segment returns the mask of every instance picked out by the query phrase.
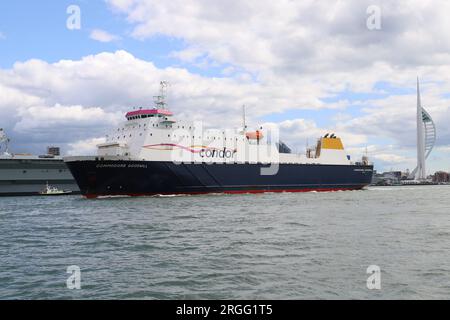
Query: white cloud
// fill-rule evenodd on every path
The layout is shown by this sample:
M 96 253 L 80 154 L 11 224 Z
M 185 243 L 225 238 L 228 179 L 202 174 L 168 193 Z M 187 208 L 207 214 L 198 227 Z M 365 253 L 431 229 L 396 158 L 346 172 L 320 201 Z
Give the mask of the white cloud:
M 21 120 L 15 124 L 14 129 L 19 132 L 47 131 L 59 127 L 57 130 L 69 127 L 72 123 L 76 123 L 77 129 L 81 129 L 83 127 L 86 129 L 99 126 L 104 127 L 106 123 L 118 123 L 117 119 L 112 114 L 108 114 L 102 109 L 98 107 L 94 108 L 86 108 L 82 106 L 64 106 L 57 104 L 51 107 L 45 106 L 32 106 L 18 112 L 21 116 Z M 67 134 L 66 129 L 63 133 Z
M 443 152 L 450 153 L 450 145 L 446 145 L 448 146 L 440 146 L 437 148 L 438 150 Z
M 97 145 L 105 142 L 107 140 L 104 138 L 91 138 L 89 139 L 81 140 L 71 143 L 67 144 L 69 149 L 67 153 L 67 154 L 72 156 L 83 155 L 96 155 L 97 147 L 96 148 Z
M 386 153 L 382 153 L 374 155 L 374 158 L 377 159 L 393 164 L 404 164 L 411 160 L 410 158 L 404 156 L 396 155 L 398 154 Z
M 200 57 L 203 55 L 203 51 L 201 49 L 193 47 L 191 47 L 184 50 L 179 51 L 175 51 L 170 54 L 171 57 L 174 57 L 179 59 L 185 62 L 194 62 Z
M 144 39 L 161 34 L 182 39 L 189 45 L 177 55 L 184 60 L 203 55 L 221 63 L 228 63 L 239 66 L 265 77 L 273 75 L 297 78 L 321 73 L 326 79 L 332 73 L 338 82 L 345 80 L 357 88 L 378 79 L 373 76 L 367 76 L 367 71 L 377 71 L 372 66 L 385 62 L 387 70 L 394 68 L 398 75 L 391 79 L 395 81 L 411 79 L 398 72 L 412 67 L 418 72 L 417 66 L 447 66 L 450 61 L 450 23 L 446 14 L 450 9 L 450 3 L 444 0 L 432 1 L 406 0 L 396 2 L 379 1 L 382 11 L 382 30 L 371 31 L 366 28 L 367 7 L 374 4 L 372 0 L 328 1 L 251 0 L 247 1 L 234 0 L 226 1 L 176 0 L 163 2 L 156 0 L 107 0 L 111 7 L 127 15 L 127 19 L 134 27 L 132 34 L 135 38 Z M 349 71 L 365 73 L 364 83 L 360 84 L 361 75 L 344 74 Z
M 6 39 L 6 35 L 5 37 L 4 33 L 0 32 L 0 40 Z
M 109 33 L 106 31 L 99 29 L 93 29 L 90 34 L 90 38 L 94 40 L 106 43 L 119 40 L 121 39 L 120 37 Z

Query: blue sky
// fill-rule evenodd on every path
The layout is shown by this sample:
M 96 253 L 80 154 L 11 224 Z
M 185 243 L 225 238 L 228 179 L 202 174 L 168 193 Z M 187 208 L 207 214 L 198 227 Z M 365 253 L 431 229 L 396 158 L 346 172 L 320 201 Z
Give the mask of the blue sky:
M 182 66 L 193 72 L 203 75 L 221 77 L 221 71 L 227 64 L 211 65 L 207 68 L 201 68 L 195 65 L 182 63 L 169 55 L 172 51 L 181 50 L 187 46 L 182 39 L 158 35 L 144 41 L 129 37 L 132 28 L 123 15 L 112 11 L 104 1 L 100 0 L 81 1 L 67 0 L 52 1 L 52 0 L 35 1 L 17 0 L 18 1 L 0 3 L 0 29 L 5 38 L 2 44 L 2 58 L 0 62 L 0 67 L 9 68 L 16 62 L 31 59 L 40 59 L 50 62 L 56 62 L 62 59 L 69 59 L 76 60 L 85 56 L 102 52 L 123 49 L 128 51 L 138 58 L 151 61 L 157 66 L 161 68 L 172 66 Z M 81 10 L 82 26 L 81 30 L 70 30 L 66 28 L 66 21 L 70 15 L 65 12 L 70 5 L 78 5 Z M 118 35 L 121 39 L 115 42 L 103 43 L 89 38 L 89 33 L 95 29 L 107 30 L 111 34 Z
M 258 110 L 250 121 L 281 123 L 290 134 L 291 143 L 301 145 L 314 134 L 335 130 L 348 138 L 347 145 L 357 153 L 369 146 L 379 169 L 403 169 L 414 165 L 413 139 L 415 103 L 415 76 L 420 75 L 423 81 L 423 98 L 442 133 L 439 137 L 439 148 L 434 154 L 432 169 L 448 166 L 446 160 L 450 135 L 445 126 L 450 97 L 447 78 L 449 61 L 442 58 L 446 52 L 447 34 L 435 35 L 434 31 L 447 18 L 431 6 L 422 19 L 429 20 L 430 29 L 416 29 L 419 21 L 411 17 L 422 13 L 409 8 L 414 15 L 405 16 L 400 9 L 386 2 L 386 11 L 396 24 L 385 21 L 385 27 L 377 33 L 365 30 L 365 1 L 336 2 L 330 6 L 317 3 L 267 2 L 211 1 L 206 4 L 195 0 L 166 2 L 149 0 L 33 1 L 18 0 L 0 2 L 0 71 L 12 72 L 13 76 L 3 77 L 5 92 L 13 99 L 2 109 L 23 107 L 13 101 L 29 101 L 31 109 L 37 102 L 46 108 L 80 106 L 84 115 L 96 106 L 109 115 L 118 113 L 117 106 L 101 104 L 107 99 L 89 92 L 89 99 L 67 99 L 59 95 L 60 86 L 50 89 L 43 84 L 27 84 L 22 75 L 25 69 L 36 79 L 45 78 L 42 69 L 58 69 L 61 59 L 87 64 L 84 57 L 93 56 L 94 63 L 120 63 L 116 52 L 125 52 L 134 58 L 119 56 L 132 64 L 129 71 L 123 71 L 125 76 L 140 74 L 141 61 L 155 67 L 153 76 L 165 74 L 187 84 L 196 84 L 196 98 L 191 100 L 193 92 L 173 99 L 174 104 L 188 109 L 203 100 L 210 113 L 206 116 L 221 125 L 220 117 L 226 114 L 233 126 L 239 117 L 223 109 L 228 107 L 239 109 L 241 103 L 249 104 L 249 110 Z M 26 134 L 22 112 L 6 125 L 18 148 L 26 148 Z M 69 15 L 65 12 L 70 5 L 78 5 L 81 10 L 81 30 L 70 30 L 65 26 Z M 55 142 L 62 143 L 68 148 L 80 139 L 95 139 L 100 133 L 94 130 L 93 136 L 76 135 Z M 405 30 L 429 33 L 431 39 L 442 37 L 431 44 L 421 37 L 407 37 Z M 48 134 L 33 140 L 32 150 L 53 142 Z M 99 83 L 99 92 L 116 91 L 119 98 L 126 94 L 123 86 L 104 88 Z M 103 42 L 92 36 L 94 30 L 100 30 L 113 38 Z M 36 71 L 30 59 L 37 59 L 48 64 Z M 137 91 L 140 83 L 130 83 L 133 92 L 145 97 L 148 93 Z M 82 86 L 82 79 L 59 76 L 60 81 L 75 81 Z M 104 53 L 115 55 L 117 59 L 104 62 Z M 35 93 L 46 90 L 52 93 L 50 97 Z M 84 122 L 73 125 L 74 129 L 88 125 Z M 312 123 L 312 127 L 305 127 L 302 119 Z M 332 19 L 324 13 L 333 9 Z M 130 104 L 140 99 L 131 95 Z M 22 69 L 16 66 L 19 61 L 25 63 Z
M 168 53 L 183 46 L 183 41 L 164 37 L 156 37 L 145 42 L 126 37 L 126 33 L 130 31 L 130 26 L 120 14 L 114 14 L 102 0 L 86 1 L 61 0 L 55 1 L 50 0 L 34 1 L 19 0 L 0 3 L 0 29 L 6 38 L 2 43 L 3 52 L 0 67 L 9 68 L 17 61 L 24 61 L 30 59 L 40 59 L 50 62 L 56 62 L 62 59 L 70 59 L 77 60 L 87 55 L 99 53 L 105 51 L 114 51 L 120 49 L 125 49 L 137 57 L 150 60 L 160 67 L 167 67 L 175 62 L 168 57 Z M 109 43 L 98 42 L 89 38 L 89 33 L 96 28 L 107 30 L 112 33 L 125 36 L 120 41 Z M 81 30 L 70 30 L 66 28 L 66 22 L 70 15 L 65 12 L 70 5 L 78 5 L 81 10 Z

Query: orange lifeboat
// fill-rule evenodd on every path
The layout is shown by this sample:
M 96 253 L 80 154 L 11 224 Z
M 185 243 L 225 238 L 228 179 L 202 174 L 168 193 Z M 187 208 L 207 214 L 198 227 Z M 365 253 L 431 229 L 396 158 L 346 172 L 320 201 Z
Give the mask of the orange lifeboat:
M 246 135 L 247 139 L 256 140 L 261 140 L 263 137 L 263 135 L 261 131 L 258 130 L 254 132 L 246 132 Z

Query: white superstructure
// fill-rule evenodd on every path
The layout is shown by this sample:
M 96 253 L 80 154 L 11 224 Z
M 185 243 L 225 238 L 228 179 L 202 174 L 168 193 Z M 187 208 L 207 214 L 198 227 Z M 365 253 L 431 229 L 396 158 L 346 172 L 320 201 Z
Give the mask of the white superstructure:
M 244 120 L 244 128 L 229 130 L 205 130 L 200 122 L 192 122 L 176 118 L 166 107 L 164 92 L 166 82 L 162 82 L 161 95 L 156 97 L 156 106 L 152 109 L 139 109 L 126 114 L 127 119 L 123 124 L 107 135 L 105 143 L 98 145 L 98 156 L 103 158 L 151 161 L 237 163 L 282 163 L 305 164 L 328 164 L 349 165 L 353 163 L 345 152 L 341 139 L 332 134 L 320 138 L 314 148 L 310 149 L 304 154 L 291 154 L 289 148 L 282 149 L 276 132 L 265 130 L 261 127 L 253 132 L 247 131 Z

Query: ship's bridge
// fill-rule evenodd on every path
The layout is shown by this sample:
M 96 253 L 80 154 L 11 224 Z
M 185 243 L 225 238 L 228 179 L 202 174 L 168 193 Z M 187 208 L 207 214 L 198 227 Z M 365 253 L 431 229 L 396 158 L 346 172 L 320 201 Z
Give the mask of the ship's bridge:
M 145 118 L 156 117 L 164 117 L 173 116 L 173 113 L 165 109 L 140 109 L 135 111 L 131 111 L 126 114 L 126 117 L 128 121 L 133 120 Z

